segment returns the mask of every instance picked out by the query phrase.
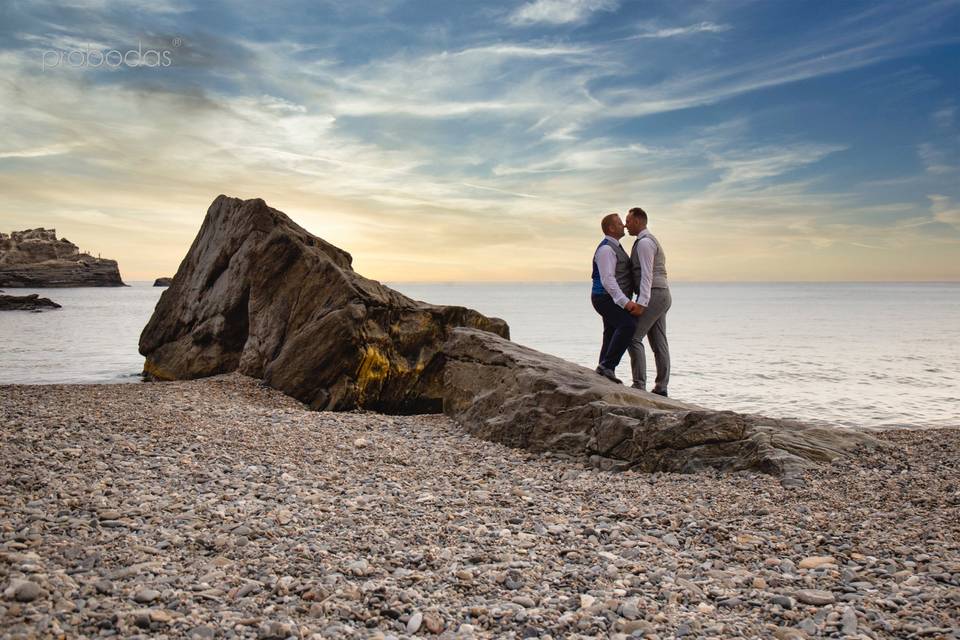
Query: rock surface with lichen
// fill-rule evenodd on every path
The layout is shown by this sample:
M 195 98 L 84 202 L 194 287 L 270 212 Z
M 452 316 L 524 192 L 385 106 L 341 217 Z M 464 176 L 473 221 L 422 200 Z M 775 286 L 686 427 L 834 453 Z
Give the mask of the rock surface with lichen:
M 476 327 L 508 338 L 507 324 L 464 307 L 432 305 L 416 301 L 353 271 L 351 255 L 304 230 L 284 214 L 259 199 L 242 200 L 221 195 L 212 204 L 197 236 L 141 336 L 139 346 L 145 360 L 144 373 L 149 378 L 165 380 L 196 378 L 234 371 L 256 377 L 315 408 L 341 410 L 364 408 L 399 414 L 439 411 L 442 404 L 434 367 L 439 361 L 435 357 L 453 326 Z
M 0 233 L 0 287 L 56 287 L 125 286 L 121 279 L 117 261 L 96 257 L 80 251 L 78 247 L 65 238 L 57 239 L 55 229 L 36 228 L 22 231 L 15 231 L 10 234 Z

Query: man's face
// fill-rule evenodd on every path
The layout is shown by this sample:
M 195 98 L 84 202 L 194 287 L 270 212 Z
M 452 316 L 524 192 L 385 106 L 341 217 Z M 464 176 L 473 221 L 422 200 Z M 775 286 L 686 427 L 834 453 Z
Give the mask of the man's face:
M 640 220 L 635 216 L 628 214 L 626 218 L 626 222 L 625 226 L 630 235 L 635 236 L 640 232 L 641 228 Z
M 624 223 L 618 215 L 613 221 L 611 225 L 611 236 L 618 239 L 622 238 L 624 235 Z

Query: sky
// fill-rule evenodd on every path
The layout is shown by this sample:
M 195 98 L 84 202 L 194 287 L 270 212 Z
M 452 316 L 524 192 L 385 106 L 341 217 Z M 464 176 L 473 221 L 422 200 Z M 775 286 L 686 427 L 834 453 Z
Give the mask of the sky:
M 673 281 L 960 281 L 960 0 L 874 2 L 777 0 L 644 0 L 398 1 L 0 0 L 0 231 L 50 227 L 91 253 L 117 259 L 126 281 L 173 275 L 217 194 L 263 199 L 313 233 L 351 252 L 357 272 L 383 281 L 587 281 L 603 215 L 642 206 L 666 254 Z

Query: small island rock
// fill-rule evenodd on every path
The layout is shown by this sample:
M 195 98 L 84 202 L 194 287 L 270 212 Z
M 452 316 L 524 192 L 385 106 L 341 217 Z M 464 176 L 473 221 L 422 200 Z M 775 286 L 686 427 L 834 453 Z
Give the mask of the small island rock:
M 38 294 L 31 294 L 23 296 L 4 295 L 0 294 L 0 310 L 29 311 L 41 311 L 44 309 L 55 309 L 62 307 L 48 298 L 40 298 Z
M 0 287 L 56 287 L 123 286 L 116 260 L 102 259 L 79 251 L 78 247 L 65 238 L 57 239 L 55 229 L 38 228 L 24 231 L 15 231 L 10 234 L 0 233 Z

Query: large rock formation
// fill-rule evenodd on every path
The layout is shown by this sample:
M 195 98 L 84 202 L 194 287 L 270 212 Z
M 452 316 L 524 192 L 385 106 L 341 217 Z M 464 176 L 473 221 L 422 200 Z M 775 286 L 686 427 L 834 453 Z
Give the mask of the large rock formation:
M 477 327 L 508 337 L 507 324 L 462 307 L 429 305 L 412 299 L 352 271 L 350 254 L 308 233 L 283 214 L 258 199 L 244 201 L 220 195 L 211 205 L 198 234 L 140 338 L 140 351 L 146 358 L 144 373 L 149 378 L 165 380 L 202 377 L 235 370 L 260 379 L 318 409 L 350 409 L 358 407 L 396 413 L 439 411 L 442 405 L 437 371 L 429 367 L 453 326 Z
M 15 231 L 10 234 L 0 233 L 0 287 L 58 287 L 123 286 L 116 260 L 97 258 L 79 251 L 78 247 L 65 238 L 57 240 L 55 229 L 38 229 Z
M 17 296 L 0 294 L 0 311 L 14 310 L 17 311 L 41 311 L 45 309 L 54 309 L 61 308 L 60 304 L 54 302 L 48 298 L 40 298 L 38 294 L 31 294 L 23 296 Z
M 830 461 L 861 445 L 875 446 L 876 440 L 858 432 L 722 411 L 708 410 L 610 382 L 591 370 L 510 342 L 487 332 L 456 328 L 442 350 L 443 368 L 444 411 L 470 433 L 514 447 L 591 456 L 592 461 L 603 469 L 634 469 L 649 471 L 693 472 L 708 467 L 726 470 L 757 470 L 790 478 L 812 462 Z
M 506 323 L 461 307 L 435 306 L 415 301 L 352 271 L 350 255 L 303 230 L 283 214 L 258 199 L 243 201 L 219 195 L 209 209 L 199 233 L 142 334 L 139 351 L 146 356 L 145 375 L 155 379 L 195 378 L 235 370 L 256 377 L 318 409 L 368 408 L 388 412 L 444 411 L 472 434 L 515 447 L 588 456 L 601 468 L 688 472 L 710 467 L 728 470 L 752 469 L 785 476 L 788 484 L 805 465 L 831 459 L 874 441 L 861 433 L 705 409 L 611 383 L 590 370 L 510 342 Z
M 155 279 L 153 286 L 156 287 L 169 287 L 172 282 L 172 277 L 162 277 Z

